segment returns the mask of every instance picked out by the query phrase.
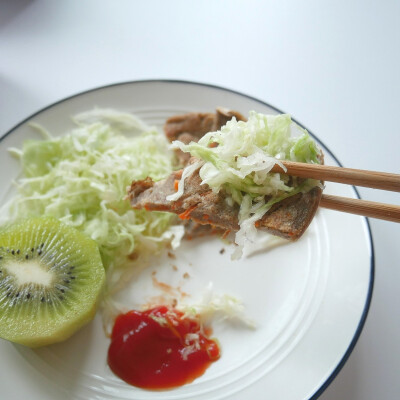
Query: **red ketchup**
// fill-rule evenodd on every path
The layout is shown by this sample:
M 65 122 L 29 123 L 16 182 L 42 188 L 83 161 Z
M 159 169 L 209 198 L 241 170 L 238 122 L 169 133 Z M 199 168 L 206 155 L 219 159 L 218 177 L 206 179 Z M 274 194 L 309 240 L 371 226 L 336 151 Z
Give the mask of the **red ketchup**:
M 132 385 L 148 389 L 167 389 L 183 385 L 191 382 L 196 378 L 202 375 L 211 363 L 220 357 L 220 350 L 216 342 L 208 338 L 202 330 L 198 321 L 190 318 L 185 318 L 183 313 L 165 306 L 160 306 L 143 312 L 131 311 L 117 317 L 112 333 L 112 339 L 108 353 L 108 363 L 112 371 L 123 380 Z

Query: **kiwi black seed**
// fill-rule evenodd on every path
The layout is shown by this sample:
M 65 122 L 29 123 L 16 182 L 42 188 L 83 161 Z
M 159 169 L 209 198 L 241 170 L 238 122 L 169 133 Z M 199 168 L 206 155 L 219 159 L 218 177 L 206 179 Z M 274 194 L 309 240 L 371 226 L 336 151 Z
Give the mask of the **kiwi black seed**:
M 105 279 L 105 274 L 98 248 L 95 242 L 75 229 L 60 222 L 53 218 L 44 217 L 24 220 L 0 230 L 0 337 L 18 343 L 33 347 L 41 346 L 65 340 L 93 318 Z

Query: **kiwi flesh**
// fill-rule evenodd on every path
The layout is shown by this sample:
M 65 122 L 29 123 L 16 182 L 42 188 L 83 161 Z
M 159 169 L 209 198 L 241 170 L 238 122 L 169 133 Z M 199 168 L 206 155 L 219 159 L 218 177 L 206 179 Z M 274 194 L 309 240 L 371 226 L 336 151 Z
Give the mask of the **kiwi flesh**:
M 23 220 L 0 230 L 0 337 L 10 341 L 32 347 L 38 347 L 62 341 L 69 337 L 94 317 L 105 278 L 105 274 L 97 244 L 75 228 L 68 226 L 53 218 L 43 217 Z

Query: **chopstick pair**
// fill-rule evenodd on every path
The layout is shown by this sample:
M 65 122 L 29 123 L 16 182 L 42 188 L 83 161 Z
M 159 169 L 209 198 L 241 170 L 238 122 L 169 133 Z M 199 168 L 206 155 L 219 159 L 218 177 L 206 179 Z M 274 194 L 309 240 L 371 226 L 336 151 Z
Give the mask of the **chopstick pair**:
M 391 191 L 400 192 L 400 175 L 391 173 L 353 169 L 348 168 L 286 161 L 281 162 L 288 169 L 285 171 L 276 163 L 271 171 L 277 172 L 304 178 L 311 178 L 324 181 L 328 181 Z M 325 208 L 354 214 L 396 222 L 400 222 L 400 206 L 381 203 L 357 199 L 348 198 L 323 194 L 319 205 Z

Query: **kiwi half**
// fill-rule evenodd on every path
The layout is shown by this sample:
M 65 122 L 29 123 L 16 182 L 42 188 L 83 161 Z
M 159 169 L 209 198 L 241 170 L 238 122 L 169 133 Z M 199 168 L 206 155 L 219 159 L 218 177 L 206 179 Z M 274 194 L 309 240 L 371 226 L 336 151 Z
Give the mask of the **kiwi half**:
M 42 346 L 65 340 L 94 317 L 98 300 L 105 280 L 105 274 L 97 244 L 74 228 L 66 225 L 53 218 L 42 217 L 23 220 L 0 231 L 0 338 L 32 347 Z

